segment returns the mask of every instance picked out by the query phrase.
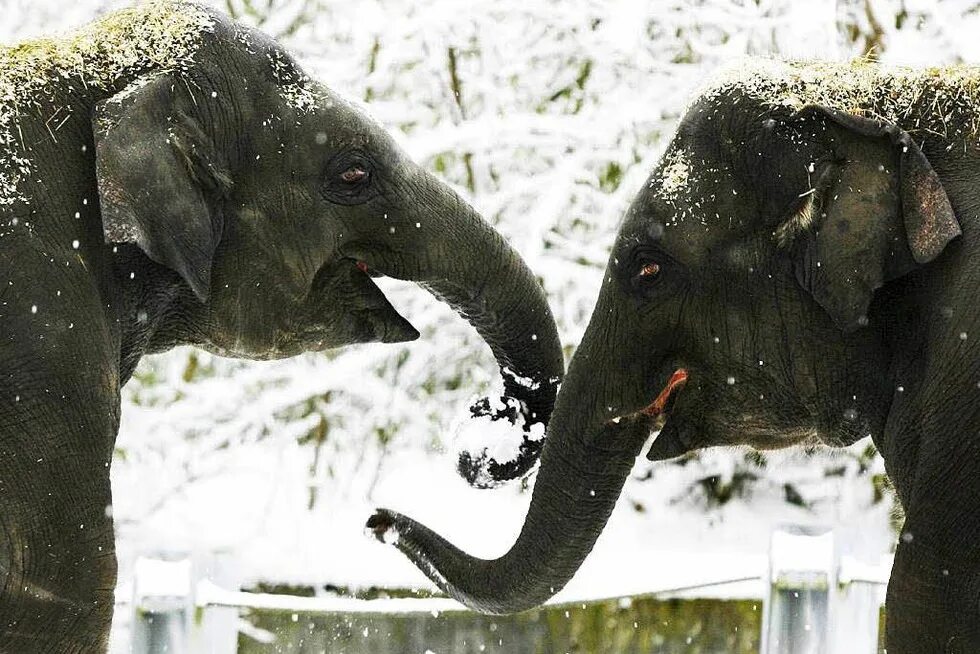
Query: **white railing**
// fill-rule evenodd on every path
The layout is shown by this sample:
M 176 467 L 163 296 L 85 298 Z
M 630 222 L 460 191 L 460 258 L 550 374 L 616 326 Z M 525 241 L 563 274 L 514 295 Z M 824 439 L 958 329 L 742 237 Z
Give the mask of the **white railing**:
M 605 601 L 685 594 L 712 587 L 751 581 L 765 581 L 761 654 L 871 654 L 877 651 L 879 614 L 890 569 L 890 561 L 870 565 L 843 554 L 831 530 L 791 526 L 775 530 L 772 534 L 768 569 L 765 575 L 700 578 L 688 585 L 649 589 L 640 595 L 551 601 L 546 607 L 573 607 Z M 233 654 L 237 651 L 238 609 L 271 610 L 307 614 L 437 615 L 469 612 L 463 605 L 446 598 L 361 600 L 337 597 L 304 597 L 226 589 L 231 579 L 214 559 L 140 557 L 134 571 L 132 650 L 133 654 Z
M 870 654 L 877 652 L 879 615 L 892 562 L 870 565 L 844 555 L 831 530 L 789 526 L 773 531 L 771 538 L 766 596 L 764 603 L 761 654 Z

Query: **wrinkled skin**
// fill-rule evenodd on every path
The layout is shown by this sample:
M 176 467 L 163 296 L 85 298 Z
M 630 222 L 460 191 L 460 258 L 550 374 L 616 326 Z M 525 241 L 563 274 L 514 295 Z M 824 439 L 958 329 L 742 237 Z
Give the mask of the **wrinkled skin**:
M 591 550 L 649 433 L 662 425 L 648 452 L 651 459 L 667 459 L 706 446 L 744 444 L 767 450 L 801 443 L 845 446 L 870 433 L 886 463 L 907 516 L 888 591 L 888 652 L 980 652 L 980 395 L 980 311 L 976 304 L 980 247 L 980 159 L 975 149 L 931 136 L 921 149 L 904 128 L 815 106 L 794 110 L 733 91 L 703 97 L 691 106 L 663 160 L 630 207 L 615 242 L 594 313 L 559 394 L 525 526 L 512 549 L 496 561 L 474 559 L 410 518 L 382 509 L 368 522 L 377 534 L 391 540 L 450 595 L 481 611 L 503 613 L 530 609 L 562 588 Z
M 120 414 L 120 390 L 143 354 L 191 343 L 224 355 L 261 359 L 373 341 L 393 343 L 415 339 L 419 333 L 397 313 L 368 276 L 373 272 L 418 282 L 452 305 L 477 328 L 509 375 L 503 383 L 526 425 L 548 419 L 563 366 L 557 334 L 541 288 L 514 250 L 453 192 L 409 160 L 379 126 L 319 84 L 307 79 L 284 51 L 263 36 L 213 14 L 214 27 L 184 70 L 162 70 L 151 60 L 101 90 L 75 77 L 55 75 L 47 84 L 55 100 L 17 118 L 34 167 L 20 189 L 29 200 L 0 205 L 0 256 L 5 274 L 0 311 L 0 416 L 0 652 L 96 652 L 105 650 L 116 579 L 109 469 Z M 512 462 L 465 461 L 467 476 L 496 481 L 521 476 L 533 465 L 541 443 L 532 440 Z M 297 103 L 297 84 L 308 94 Z

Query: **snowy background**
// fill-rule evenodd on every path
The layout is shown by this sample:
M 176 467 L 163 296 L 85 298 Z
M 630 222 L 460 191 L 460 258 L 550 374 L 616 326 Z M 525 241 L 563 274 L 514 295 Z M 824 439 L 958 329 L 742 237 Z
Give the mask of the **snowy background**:
M 214 5 L 272 34 L 292 50 L 311 74 L 366 106 L 418 160 L 460 191 L 509 239 L 543 280 L 570 356 L 588 321 L 618 220 L 665 146 L 688 96 L 708 71 L 745 53 L 844 59 L 872 52 L 883 61 L 927 65 L 980 60 L 980 2 L 894 0 L 668 0 L 653 2 L 634 0 L 228 0 Z M 454 475 L 450 426 L 473 398 L 499 385 L 490 351 L 463 321 L 416 287 L 388 282 L 385 293 L 423 335 L 412 344 L 367 346 L 267 363 L 232 361 L 187 348 L 146 359 L 124 391 L 126 407 L 113 465 L 114 509 L 122 570 L 119 596 L 125 599 L 134 555 L 154 551 L 222 551 L 236 561 L 245 580 L 314 586 L 428 588 L 426 580 L 394 550 L 369 542 L 360 529 L 373 506 L 385 505 L 421 519 L 473 553 L 490 557 L 504 552 L 520 528 L 529 496 L 526 488 L 474 491 Z M 640 592 L 669 575 L 729 566 L 733 560 L 763 561 L 772 524 L 797 522 L 835 525 L 870 557 L 888 551 L 892 537 L 880 459 L 867 440 L 845 451 L 767 455 L 720 449 L 662 465 L 639 461 L 596 551 L 566 591 L 570 597 Z M 0 0 L 0 42 L 70 29 L 122 4 L 111 0 Z

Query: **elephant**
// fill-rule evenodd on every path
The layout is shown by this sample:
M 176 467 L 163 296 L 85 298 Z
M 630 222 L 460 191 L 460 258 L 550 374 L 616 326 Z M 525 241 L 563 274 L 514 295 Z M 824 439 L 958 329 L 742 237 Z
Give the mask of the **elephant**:
M 381 508 L 367 521 L 374 534 L 399 548 L 447 594 L 482 612 L 513 613 L 537 606 L 563 587 L 575 573 L 606 524 L 637 455 L 663 461 L 704 447 L 743 445 L 762 450 L 799 445 L 841 447 L 869 434 L 882 456 L 905 515 L 887 591 L 887 650 L 900 653 L 980 652 L 980 307 L 975 300 L 980 276 L 980 68 L 958 67 L 926 70 L 868 63 L 793 62 L 752 59 L 710 77 L 689 103 L 661 159 L 627 209 L 611 251 L 596 305 L 558 395 L 524 525 L 513 547 L 496 560 L 475 559 L 412 518 Z
M 267 359 L 367 342 L 399 343 L 420 336 L 387 300 L 371 277 L 383 275 L 416 282 L 467 318 L 490 347 L 504 376 L 502 401 L 482 399 L 470 410 L 481 420 L 509 419 L 526 436 L 511 460 L 496 460 L 484 450 L 463 456 L 459 472 L 481 487 L 524 475 L 536 461 L 564 369 L 555 322 L 539 282 L 515 250 L 460 196 L 409 159 L 389 134 L 357 107 L 306 75 L 294 59 L 268 36 L 193 2 L 151 2 L 113 13 L 61 40 L 40 40 L 0 49 L 0 257 L 7 276 L 0 288 L 0 589 L 0 652 L 98 652 L 106 649 L 117 575 L 109 471 L 121 410 L 120 391 L 142 356 L 188 343 L 224 356 Z

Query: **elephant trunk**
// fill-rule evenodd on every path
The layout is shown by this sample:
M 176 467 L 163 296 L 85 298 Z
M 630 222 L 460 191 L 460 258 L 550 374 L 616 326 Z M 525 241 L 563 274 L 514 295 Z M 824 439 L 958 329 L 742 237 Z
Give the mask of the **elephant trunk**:
M 496 560 L 485 560 L 468 555 L 428 528 L 403 515 L 382 509 L 369 519 L 368 526 L 380 540 L 393 544 L 407 556 L 447 594 L 474 609 L 485 613 L 504 614 L 524 611 L 541 604 L 565 586 L 591 551 L 610 515 L 649 430 L 633 423 L 620 434 L 607 433 L 607 442 L 579 442 L 560 451 L 548 440 L 542 456 L 542 463 L 524 526 L 516 542 L 506 554 Z
M 386 274 L 418 283 L 450 306 L 473 326 L 491 349 L 503 376 L 504 396 L 501 403 L 483 400 L 472 407 L 473 416 L 508 420 L 524 428 L 524 437 L 517 450 L 505 460 L 495 460 L 485 451 L 480 454 L 462 453 L 459 464 L 460 474 L 475 486 L 487 487 L 525 475 L 537 461 L 543 445 L 544 427 L 552 413 L 558 385 L 563 375 L 563 355 L 553 316 L 539 282 L 516 251 L 469 205 L 429 174 L 418 171 L 416 187 L 422 198 L 420 213 L 410 217 L 411 224 L 398 226 L 391 229 L 407 229 L 419 238 L 408 246 L 417 251 L 394 259 L 397 263 L 383 270 Z
M 592 549 L 613 510 L 628 475 L 656 421 L 655 411 L 639 411 L 614 419 L 620 408 L 636 406 L 636 396 L 623 402 L 621 388 L 638 388 L 629 382 L 633 372 L 628 362 L 614 372 L 616 379 L 600 374 L 589 361 L 604 339 L 591 337 L 592 325 L 574 359 L 549 428 L 528 514 L 518 539 L 508 552 L 494 561 L 469 556 L 426 527 L 405 516 L 383 509 L 376 512 L 367 525 L 381 541 L 395 545 L 447 594 L 478 611 L 498 614 L 519 612 L 539 605 L 565 586 Z

